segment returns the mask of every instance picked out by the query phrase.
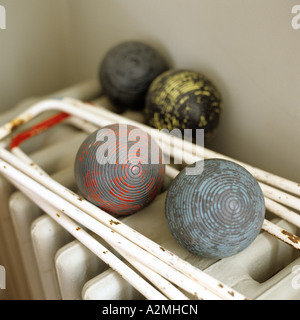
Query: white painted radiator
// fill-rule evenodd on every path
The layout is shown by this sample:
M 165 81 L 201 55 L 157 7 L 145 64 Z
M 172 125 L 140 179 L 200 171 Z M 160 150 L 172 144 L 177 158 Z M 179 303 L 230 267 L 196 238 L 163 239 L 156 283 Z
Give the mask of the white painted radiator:
M 142 295 L 120 276 L 40 209 L 22 193 L 15 188 L 0 175 L 0 265 L 4 265 L 6 272 L 6 289 L 0 289 L 0 299 L 34 299 L 73 300 L 77 299 L 94 300 L 128 300 L 145 299 Z M 251 299 L 293 299 L 300 300 L 300 255 L 299 251 L 266 232 L 262 231 L 255 241 L 245 250 L 235 256 L 217 261 L 197 257 L 179 246 L 168 230 L 164 216 L 164 202 L 168 185 L 170 181 L 167 177 L 161 193 L 150 206 L 131 216 L 123 218 L 122 221 L 205 272 Z M 67 124 L 61 124 L 24 143 L 24 148 L 31 158 L 56 180 L 71 189 L 76 190 L 73 172 L 73 164 L 77 150 L 87 134 Z M 101 97 L 97 82 L 92 81 L 62 91 L 53 96 L 70 96 L 85 100 L 91 100 L 109 107 L 105 97 Z M 267 212 L 267 218 L 292 234 L 299 235 L 299 229 L 290 223 Z M 25 102 L 1 117 L 2 125 L 35 99 Z M 141 114 L 133 112 L 126 112 L 125 117 L 143 122 Z M 101 242 L 105 242 L 92 234 Z

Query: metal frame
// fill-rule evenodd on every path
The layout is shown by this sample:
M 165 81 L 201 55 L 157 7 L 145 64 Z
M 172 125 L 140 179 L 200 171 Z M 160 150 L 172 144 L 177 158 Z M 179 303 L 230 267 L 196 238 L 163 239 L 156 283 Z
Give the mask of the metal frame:
M 34 105 L 0 128 L 0 137 L 3 141 L 0 150 L 0 172 L 19 189 L 68 231 L 120 274 L 148 299 L 189 299 L 177 288 L 181 288 L 198 299 L 246 299 L 241 294 L 198 269 L 152 241 L 77 195 L 55 181 L 28 157 L 20 148 L 20 135 L 14 139 L 8 137 L 14 130 L 43 112 L 51 110 L 58 110 L 63 112 L 65 116 L 57 116 L 88 132 L 111 123 L 120 122 L 131 124 L 139 127 L 152 135 L 164 150 L 171 151 L 164 147 L 172 143 L 172 156 L 177 155 L 176 151 L 185 152 L 190 159 L 196 160 L 200 158 L 225 158 L 239 163 L 251 172 L 259 182 L 265 196 L 266 209 L 300 227 L 300 216 L 285 206 L 296 209 L 300 209 L 300 200 L 295 196 L 290 195 L 286 191 L 299 195 L 300 188 L 298 184 L 229 158 L 188 142 L 184 142 L 172 136 L 172 142 L 169 135 L 156 131 L 149 127 L 115 114 L 103 108 L 96 107 L 78 100 L 66 98 L 62 100 L 44 100 Z M 300 239 L 265 219 L 262 229 L 299 250 L 300 246 Z M 104 239 L 154 285 L 156 289 L 87 233 L 82 227 L 83 226 L 96 233 Z M 30 134 L 23 133 L 23 138 L 41 132 L 41 125 L 33 127 Z M 167 174 L 173 178 L 179 173 L 172 167 L 167 165 Z M 9 143 L 13 147 L 11 151 L 7 150 Z M 60 121 L 52 121 L 53 126 Z M 49 122 L 42 130 L 49 127 Z

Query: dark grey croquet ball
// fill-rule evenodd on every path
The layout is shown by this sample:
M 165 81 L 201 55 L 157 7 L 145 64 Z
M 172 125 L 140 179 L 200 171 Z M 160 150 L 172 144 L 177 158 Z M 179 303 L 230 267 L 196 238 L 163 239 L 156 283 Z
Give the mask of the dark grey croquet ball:
M 100 82 L 103 90 L 113 104 L 122 108 L 136 109 L 136 110 L 144 108 L 146 92 L 151 83 L 158 75 L 167 70 L 168 66 L 165 60 L 158 51 L 149 45 L 138 41 L 125 41 L 115 46 L 108 51 L 101 62 L 99 76 Z

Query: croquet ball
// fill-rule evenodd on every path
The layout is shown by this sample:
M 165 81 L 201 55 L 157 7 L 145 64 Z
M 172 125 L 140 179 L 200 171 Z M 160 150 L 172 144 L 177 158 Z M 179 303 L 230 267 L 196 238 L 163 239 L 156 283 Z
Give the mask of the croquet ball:
M 114 104 L 120 107 L 134 109 L 140 109 L 144 108 L 145 102 L 145 96 L 149 86 L 154 79 L 161 73 L 167 70 L 167 64 L 159 52 L 147 44 L 137 41 L 127 41 L 119 44 L 109 50 L 104 57 L 100 66 L 100 82 L 103 90 L 111 101 Z
M 180 129 L 182 133 L 186 129 L 192 129 L 194 141 L 196 136 L 196 129 L 204 129 L 204 138 L 206 142 L 215 133 L 218 126 L 222 109 L 222 103 L 220 93 L 214 84 L 204 75 L 198 72 L 190 70 L 183 70 L 171 69 L 159 75 L 151 84 L 146 96 L 145 111 L 148 124 L 158 129 L 166 129 L 170 131 L 174 129 Z
M 243 250 L 251 244 L 260 232 L 264 220 L 265 212 L 264 196 L 256 179 L 245 169 L 234 162 L 220 159 L 209 159 L 199 161 L 192 165 L 187 166 L 173 181 L 167 193 L 165 205 L 166 219 L 170 230 L 175 239 L 190 252 L 205 257 L 219 259 L 234 255 Z
M 74 170 L 76 183 L 80 193 L 83 197 L 108 213 L 119 216 L 132 214 L 148 205 L 155 197 L 159 193 L 164 180 L 165 170 L 165 166 L 162 159 L 162 154 L 158 146 L 148 134 L 136 127 L 124 124 L 113 124 L 102 128 L 89 135 L 81 145 L 76 156 Z

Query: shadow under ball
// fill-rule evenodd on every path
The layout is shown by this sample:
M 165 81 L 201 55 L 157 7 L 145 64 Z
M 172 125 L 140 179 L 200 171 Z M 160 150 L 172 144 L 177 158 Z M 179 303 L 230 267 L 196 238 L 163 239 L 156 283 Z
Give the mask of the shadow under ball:
M 204 75 L 198 72 L 190 70 L 171 69 L 158 76 L 150 85 L 146 98 L 145 111 L 148 124 L 160 130 L 165 129 L 169 130 L 178 129 L 183 133 L 185 129 L 192 129 L 193 137 L 193 142 L 196 142 L 196 129 L 204 129 L 204 140 L 207 141 L 215 134 L 219 124 L 221 112 L 223 108 L 220 93 L 214 84 Z
M 162 56 L 155 49 L 148 45 L 137 41 L 127 41 L 117 45 L 108 51 L 104 57 L 100 66 L 99 76 L 101 85 L 111 102 L 117 106 L 136 110 L 144 108 L 145 102 L 145 97 L 148 89 L 152 81 L 160 74 L 168 68 L 166 63 Z
M 147 133 L 133 126 L 122 124 L 111 124 L 96 131 L 87 137 L 81 145 L 76 156 L 74 170 L 76 184 L 82 196 L 86 199 L 110 214 L 119 216 L 132 214 L 142 209 L 152 202 L 161 189 L 164 180 L 165 172 L 165 166 L 162 161 L 162 154 L 158 146 Z
M 165 204 L 166 219 L 170 230 L 175 239 L 190 252 L 208 258 L 220 259 L 234 255 L 248 247 L 255 240 L 261 229 L 265 215 L 264 197 L 257 181 L 246 169 L 233 162 L 220 159 L 209 159 L 195 163 L 204 169 L 193 175 L 187 174 L 186 168 L 193 168 L 195 164 L 187 167 L 174 179 L 168 191 Z

